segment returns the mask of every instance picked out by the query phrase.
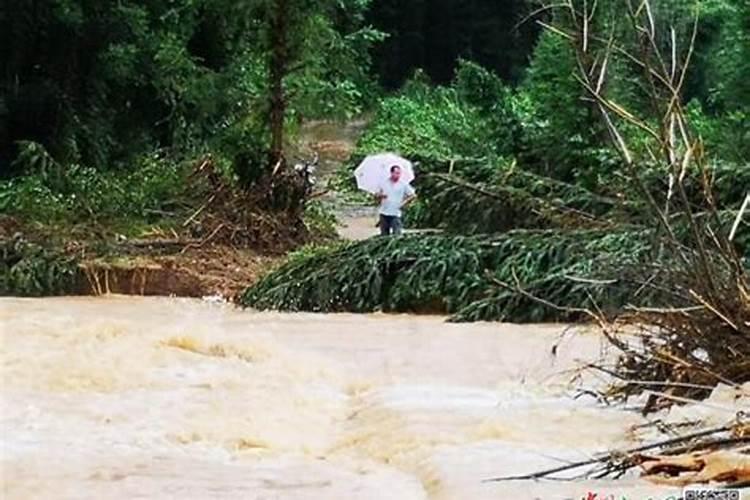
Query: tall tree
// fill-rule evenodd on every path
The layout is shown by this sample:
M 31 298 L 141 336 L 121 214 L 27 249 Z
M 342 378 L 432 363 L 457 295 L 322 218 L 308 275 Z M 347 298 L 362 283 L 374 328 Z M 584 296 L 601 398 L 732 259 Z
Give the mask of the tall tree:
M 295 0 L 273 0 L 270 10 L 270 22 L 269 26 L 270 40 L 270 61 L 269 65 L 270 85 L 270 111 L 271 145 L 270 154 L 272 163 L 277 164 L 283 160 L 283 140 L 284 122 L 286 114 L 286 97 L 284 87 L 284 80 L 289 72 L 290 56 L 292 56 L 288 33 L 290 21 L 294 14 L 300 15 L 299 5 L 291 12 L 289 2 Z
M 285 119 L 290 103 L 289 87 L 295 84 L 289 80 L 297 79 L 296 94 L 310 98 L 310 91 L 304 87 L 320 87 L 320 81 L 325 80 L 332 84 L 360 76 L 360 70 L 369 66 L 369 51 L 371 44 L 383 39 L 382 33 L 364 25 L 364 14 L 371 0 L 341 0 L 337 2 L 326 0 L 262 0 L 259 5 L 265 15 L 265 35 L 268 67 L 270 146 L 270 159 L 273 166 L 283 161 Z
M 221 147 L 232 160 L 242 152 L 247 157 L 266 157 L 251 168 L 238 168 L 238 174 L 249 184 L 266 168 L 268 150 L 278 159 L 283 145 L 283 126 L 288 112 L 304 108 L 310 113 L 332 112 L 341 107 L 355 108 L 361 100 L 360 89 L 367 81 L 370 43 L 378 39 L 377 32 L 365 28 L 362 15 L 370 0 L 247 0 L 243 2 L 228 0 L 81 0 L 22 0 L 0 3 L 0 175 L 13 175 L 23 169 L 17 163 L 19 141 L 38 141 L 62 164 L 77 163 L 104 168 L 130 163 L 132 157 L 157 148 L 173 148 L 178 151 Z

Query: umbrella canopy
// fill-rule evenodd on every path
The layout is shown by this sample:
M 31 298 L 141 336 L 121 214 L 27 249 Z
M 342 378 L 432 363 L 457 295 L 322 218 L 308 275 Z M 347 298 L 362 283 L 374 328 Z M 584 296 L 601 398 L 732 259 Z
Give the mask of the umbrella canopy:
M 368 156 L 357 168 L 354 173 L 357 183 L 358 189 L 375 194 L 382 184 L 390 175 L 390 170 L 392 166 L 400 166 L 402 174 L 401 178 L 404 182 L 409 183 L 413 181 L 415 177 L 412 164 L 410 161 L 392 153 L 384 153 Z

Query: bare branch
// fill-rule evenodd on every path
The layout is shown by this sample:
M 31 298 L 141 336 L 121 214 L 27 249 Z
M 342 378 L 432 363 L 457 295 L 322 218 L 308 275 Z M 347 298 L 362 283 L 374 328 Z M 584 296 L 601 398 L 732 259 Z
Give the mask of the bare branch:
M 738 213 L 733 225 L 729 236 L 729 240 L 733 241 L 735 237 L 740 224 L 744 216 L 745 211 L 747 210 L 750 205 L 750 194 L 748 194 L 745 199 Z
M 569 7 L 567 3 L 557 3 L 555 4 L 544 5 L 537 9 L 536 9 L 526 16 L 514 26 L 514 30 L 516 30 L 528 22 L 533 18 L 552 10 Z

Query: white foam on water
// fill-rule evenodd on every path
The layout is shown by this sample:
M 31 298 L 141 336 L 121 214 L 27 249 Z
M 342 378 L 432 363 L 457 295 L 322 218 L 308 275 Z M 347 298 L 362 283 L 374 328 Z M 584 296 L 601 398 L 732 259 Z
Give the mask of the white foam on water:
M 158 299 L 109 297 L 32 300 L 0 299 L 2 358 L 2 498 L 90 498 L 395 499 L 435 499 L 558 498 L 572 498 L 587 491 L 587 483 L 482 483 L 489 476 L 538 469 L 630 444 L 628 426 L 641 421 L 638 416 L 569 397 L 570 368 L 601 355 L 600 337 L 586 332 L 560 340 L 563 325 L 529 326 L 493 324 L 451 325 L 436 317 L 280 314 L 239 311 L 217 300 Z M 665 492 L 631 478 L 623 482 L 606 482 L 593 485 L 610 490 Z M 560 342 L 556 357 L 550 348 Z

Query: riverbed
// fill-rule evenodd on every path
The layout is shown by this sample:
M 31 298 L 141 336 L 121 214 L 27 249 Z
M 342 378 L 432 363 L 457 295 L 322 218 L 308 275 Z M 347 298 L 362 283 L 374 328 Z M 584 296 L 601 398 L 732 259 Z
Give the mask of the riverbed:
M 574 398 L 574 388 L 600 383 L 588 374 L 578 377 L 576 367 L 606 355 L 600 335 L 584 328 L 572 330 L 562 325 L 450 324 L 439 317 L 398 315 L 329 315 L 254 313 L 215 301 L 111 296 L 98 298 L 0 299 L 0 327 L 2 331 L 2 473 L 3 499 L 159 498 L 407 500 L 560 499 L 583 499 L 590 491 L 630 498 L 666 498 L 676 491 L 655 487 L 632 475 L 618 481 L 538 481 L 485 482 L 489 478 L 529 472 L 586 458 L 597 452 L 633 446 L 630 427 L 643 421 L 636 412 L 603 407 L 590 397 Z

